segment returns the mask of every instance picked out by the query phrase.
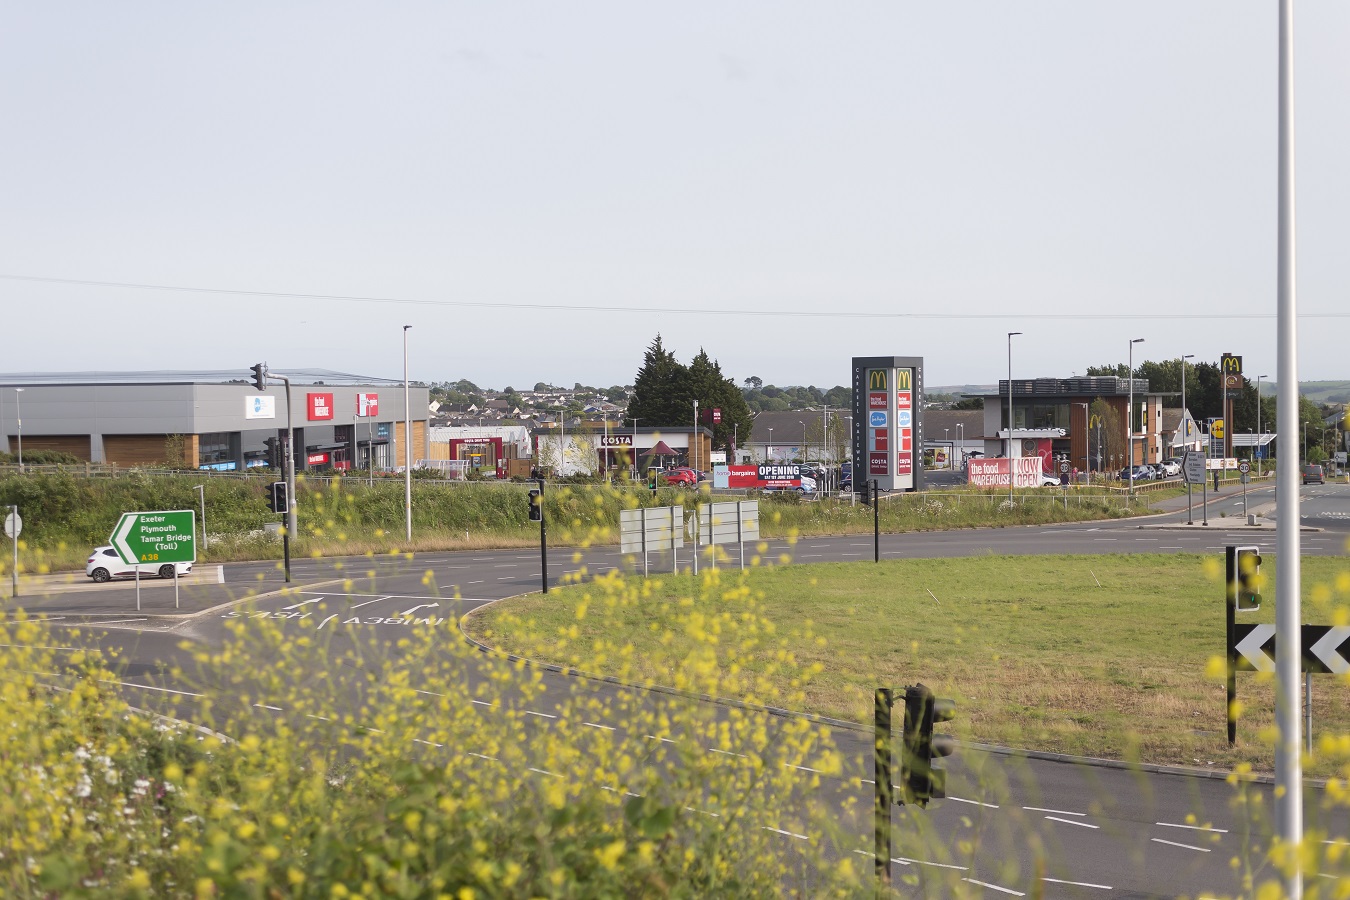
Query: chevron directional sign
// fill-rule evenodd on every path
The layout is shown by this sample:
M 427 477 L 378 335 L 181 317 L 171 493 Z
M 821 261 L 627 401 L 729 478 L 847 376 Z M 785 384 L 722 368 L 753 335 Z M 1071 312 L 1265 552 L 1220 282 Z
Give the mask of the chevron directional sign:
M 1350 626 L 1305 625 L 1301 626 L 1302 672 L 1344 674 L 1350 671 Z M 1276 625 L 1270 624 L 1235 624 L 1234 629 L 1234 646 L 1230 648 L 1235 656 L 1238 670 L 1274 672 L 1275 668 Z

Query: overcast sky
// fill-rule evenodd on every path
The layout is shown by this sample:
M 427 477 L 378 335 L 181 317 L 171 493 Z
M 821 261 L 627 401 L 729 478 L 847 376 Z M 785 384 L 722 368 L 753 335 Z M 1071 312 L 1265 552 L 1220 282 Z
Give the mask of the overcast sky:
M 851 355 L 922 355 L 929 384 L 986 383 L 1007 375 L 1007 331 L 1014 331 L 1014 376 L 1067 376 L 1126 359 L 1129 338 L 1144 337 L 1134 361 L 1194 353 L 1198 362 L 1239 353 L 1249 375 L 1275 375 L 1276 7 L 1275 1 L 807 3 L 10 3 L 0 33 L 0 287 L 3 372 L 314 366 L 400 378 L 405 323 L 414 380 L 469 378 L 483 386 L 630 382 L 656 332 L 686 362 L 703 346 L 737 382 L 753 375 L 775 384 L 846 384 Z M 1348 378 L 1350 231 L 1349 3 L 1305 0 L 1296 7 L 1300 379 Z

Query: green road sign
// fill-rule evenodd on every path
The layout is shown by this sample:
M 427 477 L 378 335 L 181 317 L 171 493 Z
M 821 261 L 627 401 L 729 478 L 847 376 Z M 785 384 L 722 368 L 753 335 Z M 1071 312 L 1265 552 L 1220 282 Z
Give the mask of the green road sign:
M 109 541 L 123 562 L 128 564 L 195 562 L 195 514 L 191 509 L 176 511 L 140 512 L 124 513 Z

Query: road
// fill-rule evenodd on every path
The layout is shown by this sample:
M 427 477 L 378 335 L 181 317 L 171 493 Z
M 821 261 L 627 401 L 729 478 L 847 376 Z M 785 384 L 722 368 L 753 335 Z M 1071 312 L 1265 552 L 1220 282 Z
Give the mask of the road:
M 1242 791 L 1204 772 L 1144 771 L 1080 760 L 1021 756 L 992 748 L 964 747 L 948 762 L 950 799 L 926 811 L 895 809 L 896 874 L 964 879 L 994 895 L 1113 896 L 1240 894 L 1243 888 L 1229 860 L 1250 858 L 1259 871 L 1270 822 L 1250 817 L 1234 804 Z M 463 614 L 495 600 L 539 588 L 539 552 L 508 550 L 434 553 L 408 558 L 302 560 L 292 567 L 301 590 L 285 594 L 274 564 L 226 565 L 224 584 L 185 585 L 177 610 L 168 584 L 142 583 L 142 612 L 134 613 L 134 587 L 124 584 L 24 600 L 58 629 L 79 625 L 101 648 L 121 654 L 120 688 L 139 705 L 161 707 L 190 722 L 206 697 L 210 674 L 194 679 L 172 675 L 175 667 L 192 672 L 191 647 L 220 646 L 234 625 L 247 631 L 265 622 L 296 634 L 311 625 L 374 660 L 397 652 L 398 642 L 419 627 L 451 627 Z M 1209 525 L 1186 525 L 1185 507 L 1143 520 L 881 536 L 882 558 L 963 556 L 977 554 L 1221 552 L 1227 543 L 1249 543 L 1275 553 L 1273 529 L 1223 526 L 1246 521 L 1232 512 L 1242 499 L 1226 491 L 1209 506 Z M 465 671 L 464 690 L 486 715 L 502 714 L 489 703 L 524 704 L 542 745 L 551 730 L 571 726 L 603 729 L 615 740 L 642 742 L 644 735 L 627 734 L 623 718 L 568 723 L 578 692 L 600 697 L 613 709 L 621 696 L 645 704 L 690 704 L 697 700 L 544 671 L 545 693 L 527 700 L 501 686 L 504 663 L 476 653 Z M 864 857 L 871 852 L 872 750 L 869 729 L 838 724 L 829 729 L 845 760 L 843 772 L 803 791 L 803 799 L 835 809 L 843 834 L 835 851 Z M 1344 555 L 1350 527 L 1350 486 L 1304 488 L 1303 522 L 1326 530 L 1302 533 L 1304 554 Z M 863 535 L 767 542 L 766 560 L 785 555 L 800 563 L 871 560 L 874 544 Z M 548 570 L 559 581 L 583 567 L 592 574 L 634 567 L 611 547 L 552 550 Z M 285 701 L 251 693 L 252 715 L 287 716 Z M 792 821 L 772 821 L 760 824 L 783 835 L 786 846 L 804 837 Z M 1273 488 L 1249 491 L 1248 509 L 1271 506 Z M 1350 835 L 1344 812 L 1323 823 L 1334 835 Z M 1256 783 L 1242 788 L 1271 808 L 1270 786 Z M 770 732 L 784 727 L 784 716 L 759 716 Z M 1306 805 L 1315 823 L 1321 806 L 1314 791 Z M 1350 868 L 1314 874 L 1350 878 Z M 250 592 L 258 595 L 244 608 L 239 599 Z M 669 562 L 653 556 L 654 572 Z

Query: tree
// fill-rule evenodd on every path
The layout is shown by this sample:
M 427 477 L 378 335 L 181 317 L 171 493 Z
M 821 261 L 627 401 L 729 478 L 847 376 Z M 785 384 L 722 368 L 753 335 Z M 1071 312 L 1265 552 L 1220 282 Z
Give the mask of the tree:
M 951 405 L 951 409 L 956 410 L 984 410 L 984 398 L 979 396 L 973 396 L 971 397 L 965 397 Z
M 757 376 L 752 376 L 745 379 L 744 383 L 748 389 L 757 391 L 763 388 L 763 380 Z
M 689 366 L 689 387 L 692 398 L 700 401 L 700 409 L 721 409 L 721 422 L 714 424 L 707 421 L 699 423 L 713 430 L 713 446 L 730 449 L 737 433 L 744 433 L 748 441 L 753 417 L 743 395 L 731 379 L 724 376 L 717 361 L 711 360 L 701 347 L 700 351 Z
M 688 369 L 677 361 L 673 353 L 665 349 L 659 332 L 644 356 L 644 361 L 635 378 L 634 393 L 628 407 L 628 417 L 650 427 L 675 426 L 689 426 L 692 421 L 692 396 L 688 389 Z

